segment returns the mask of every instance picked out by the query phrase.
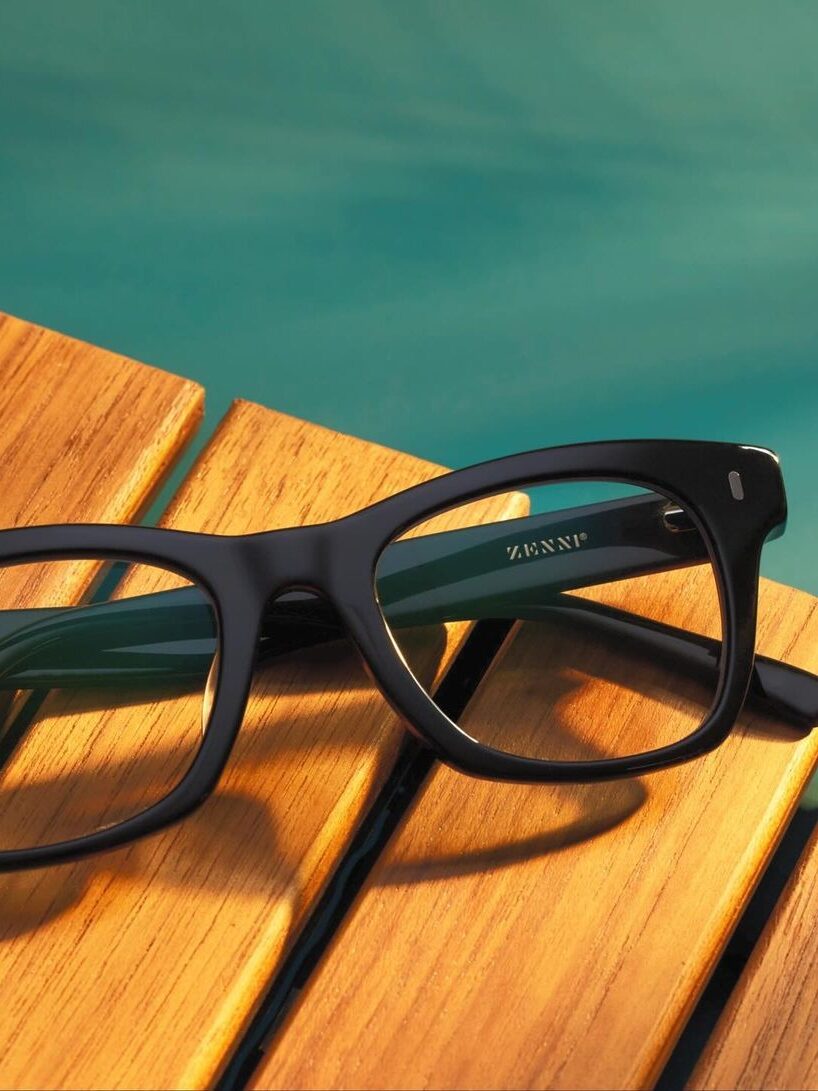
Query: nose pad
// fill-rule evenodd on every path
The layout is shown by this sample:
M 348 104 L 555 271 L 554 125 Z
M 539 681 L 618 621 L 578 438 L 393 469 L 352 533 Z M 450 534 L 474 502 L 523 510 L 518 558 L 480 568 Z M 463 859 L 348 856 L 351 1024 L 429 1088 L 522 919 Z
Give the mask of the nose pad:
M 203 737 L 206 732 L 210 717 L 215 696 L 220 662 L 220 650 L 217 649 L 211 664 L 208 674 L 203 695 L 201 721 L 201 732 Z
M 257 658 L 259 663 L 264 663 L 276 657 L 333 641 L 344 636 L 345 631 L 343 623 L 335 608 L 322 594 L 311 591 L 295 589 L 274 596 L 268 602 L 262 621 Z

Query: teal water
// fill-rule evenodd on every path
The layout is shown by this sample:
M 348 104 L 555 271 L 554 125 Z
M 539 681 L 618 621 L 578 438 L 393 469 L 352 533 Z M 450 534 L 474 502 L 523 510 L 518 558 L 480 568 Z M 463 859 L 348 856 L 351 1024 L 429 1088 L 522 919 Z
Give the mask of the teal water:
M 765 573 L 818 593 L 815 461 L 818 450 L 818 14 L 807 2 L 573 3 L 213 3 L 39 2 L 4 6 L 0 15 L 0 308 L 196 378 L 208 387 L 211 426 L 236 394 L 453 465 L 533 446 L 619 436 L 713 437 L 774 446 L 782 456 L 792 504 L 788 534 L 766 550 Z

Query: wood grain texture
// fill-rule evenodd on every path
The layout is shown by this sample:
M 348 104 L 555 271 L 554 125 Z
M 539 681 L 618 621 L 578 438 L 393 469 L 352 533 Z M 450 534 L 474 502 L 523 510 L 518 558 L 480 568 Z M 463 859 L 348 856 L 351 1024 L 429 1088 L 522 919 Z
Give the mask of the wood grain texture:
M 734 1089 L 738 1091 L 808 1089 L 818 1087 L 818 889 L 818 835 L 813 835 L 727 1006 L 690 1081 L 691 1089 Z
M 4 1087 L 151 1088 L 203 1087 L 212 1083 L 361 816 L 392 764 L 402 729 L 352 653 L 338 646 L 282 658 L 260 672 L 234 755 L 217 794 L 200 811 L 174 829 L 116 853 L 75 866 L 0 878 L 0 973 L 4 982 L 4 1013 L 0 1030 L 0 1082 Z M 237 534 L 337 517 L 441 471 L 434 465 L 245 403 L 237 402 L 194 467 L 163 522 L 176 527 Z M 97 736 L 99 713 L 49 703 L 34 733 L 41 739 Z M 135 731 L 134 709 L 105 714 L 108 739 L 126 738 Z M 174 740 L 172 732 L 146 744 L 148 767 Z M 490 502 L 485 513 L 497 517 L 519 512 L 519 501 Z M 99 779 L 106 769 L 90 770 Z
M 0 523 L 6 527 L 52 522 L 85 521 L 120 522 L 133 520 L 147 507 L 165 476 L 201 421 L 204 394 L 198 384 L 0 313 L 0 461 L 3 489 L 0 498 Z
M 352 912 L 270 1049 L 253 1088 L 629 1088 L 653 1085 L 786 822 L 815 763 L 818 736 L 800 740 L 768 720 L 747 715 L 726 744 L 702 759 L 652 776 L 595 786 L 513 786 L 474 781 L 438 765 L 372 873 Z M 596 736 L 587 728 L 580 745 L 605 754 L 622 727 L 609 701 L 609 677 L 601 685 L 568 675 L 556 722 L 544 717 L 524 686 L 516 701 L 508 687 L 485 679 L 463 722 L 467 730 L 501 717 L 573 735 L 572 711 L 578 693 L 590 714 L 600 693 Z M 764 581 L 761 594 L 760 649 L 811 670 L 818 669 L 818 602 L 800 592 Z M 528 626 L 512 642 L 498 669 L 531 679 L 560 651 L 552 636 Z M 661 577 L 669 605 L 681 602 L 690 626 L 705 631 L 713 624 L 698 568 L 680 587 L 678 573 Z M 630 696 L 640 692 L 646 675 L 636 667 L 622 678 Z M 661 725 L 686 711 L 672 706 Z

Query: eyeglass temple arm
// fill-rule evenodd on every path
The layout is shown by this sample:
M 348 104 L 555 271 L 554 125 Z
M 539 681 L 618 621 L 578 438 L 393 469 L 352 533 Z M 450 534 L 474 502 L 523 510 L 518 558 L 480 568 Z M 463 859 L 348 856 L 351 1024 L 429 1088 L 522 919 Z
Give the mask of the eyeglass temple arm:
M 500 602 L 516 587 L 538 587 L 545 575 L 552 591 L 698 561 L 702 546 L 697 534 L 670 531 L 674 514 L 665 500 L 649 495 L 397 541 L 386 548 L 379 562 L 377 584 L 380 600 L 393 625 L 429 624 L 448 620 L 447 608 L 455 603 L 461 612 L 473 600 L 484 602 L 490 591 Z M 212 659 L 216 635 L 212 611 L 202 591 L 190 587 L 72 607 L 0 611 L 0 688 L 131 685 L 164 680 L 196 680 Z M 320 599 L 296 594 L 277 599 L 264 620 L 260 653 L 267 656 L 337 638 L 337 623 Z M 520 564 L 539 555 L 552 555 L 547 569 Z M 423 620 L 412 617 L 419 608 Z M 643 543 L 637 550 L 628 543 Z
M 649 495 L 399 541 L 390 546 L 380 561 L 378 587 L 382 607 L 393 628 L 492 617 L 542 619 L 555 611 L 583 612 L 583 621 L 611 628 L 615 619 L 624 637 L 631 636 L 660 653 L 671 644 L 681 667 L 715 669 L 719 647 L 715 641 L 557 592 L 702 561 L 708 553 L 692 522 L 661 498 Z M 79 607 L 0 612 L 0 688 L 42 688 L 200 682 L 212 663 L 216 637 L 212 608 L 199 590 L 190 587 Z M 259 654 L 264 658 L 337 638 L 342 632 L 322 599 L 294 594 L 277 600 L 266 616 Z M 818 678 L 766 657 L 757 657 L 750 697 L 799 727 L 818 722 Z
M 202 638 L 210 623 L 210 607 L 200 599 L 195 605 L 194 636 L 185 633 L 182 626 L 164 630 L 161 650 L 145 652 L 133 646 L 134 634 L 132 628 L 119 649 L 95 648 L 94 668 L 89 671 L 87 644 L 72 655 L 68 649 L 55 658 L 53 642 L 45 657 L 39 632 L 31 655 L 24 654 L 14 673 L 0 679 L 1 688 L 69 688 L 79 686 L 114 686 L 201 685 L 212 663 L 216 634 Z M 558 593 L 538 603 L 497 608 L 496 600 L 483 611 L 472 601 L 461 620 L 480 620 L 501 616 L 512 620 L 543 621 L 557 619 L 575 625 L 597 637 L 617 639 L 656 658 L 670 658 L 680 670 L 710 683 L 718 669 L 719 641 L 566 594 Z M 747 702 L 755 711 L 767 712 L 800 729 L 807 730 L 818 724 L 818 677 L 766 656 L 756 656 Z M 293 650 L 338 639 L 342 633 L 323 603 L 313 599 L 291 605 L 308 607 L 311 618 L 296 616 L 297 611 L 289 612 L 289 619 L 272 611 L 268 622 L 278 630 L 278 639 L 263 640 L 259 657 L 265 660 Z M 157 620 L 158 597 L 165 600 L 161 607 L 177 610 L 180 603 L 169 601 L 185 591 L 171 591 L 152 595 L 149 610 L 139 612 L 153 630 Z M 87 633 L 88 618 L 80 624 Z M 102 636 L 97 617 L 93 622 Z
M 89 687 L 172 682 L 200 681 L 207 673 L 216 648 L 216 628 L 210 603 L 196 587 L 184 587 L 172 590 L 73 607 L 38 608 L 0 611 L 0 689 Z
M 539 622 L 559 620 L 560 624 L 591 635 L 596 640 L 609 640 L 614 648 L 644 652 L 652 661 L 665 662 L 707 685 L 712 685 L 718 673 L 721 642 L 708 637 L 565 593 L 558 593 L 550 601 L 509 608 L 515 620 Z M 756 654 L 746 702 L 751 711 L 769 714 L 802 731 L 810 730 L 818 724 L 818 676 L 768 657 Z

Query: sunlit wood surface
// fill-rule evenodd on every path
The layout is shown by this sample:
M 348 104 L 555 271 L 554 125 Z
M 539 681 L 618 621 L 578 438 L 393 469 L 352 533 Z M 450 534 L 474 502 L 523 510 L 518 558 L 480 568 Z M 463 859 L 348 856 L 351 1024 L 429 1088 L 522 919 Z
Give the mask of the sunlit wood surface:
M 56 522 L 85 521 L 114 522 L 131 521 L 145 508 L 202 418 L 204 394 L 198 385 L 107 351 L 0 313 L 0 465 L 2 472 L 0 523 L 5 527 Z
M 0 1081 L 4 1086 L 200 1088 L 212 1083 L 290 942 L 393 761 L 403 730 L 347 646 L 336 645 L 281 659 L 259 672 L 237 748 L 219 792 L 197 814 L 172 830 L 124 850 L 74 866 L 0 878 L 0 955 L 4 984 L 4 1015 L 0 1027 Z M 164 521 L 167 526 L 223 532 L 255 531 L 336 517 L 441 471 L 431 464 L 245 403 L 237 403 L 188 476 Z M 37 811 L 64 782 L 66 740 L 76 740 L 80 756 L 72 766 L 74 821 L 108 792 L 106 776 L 134 759 L 143 779 L 128 782 L 132 803 L 142 801 L 173 772 L 172 762 L 200 728 L 186 696 L 166 708 L 155 702 L 112 711 L 56 694 L 49 698 L 29 737 L 40 741 L 36 765 L 25 740 L 7 770 L 11 794 L 25 815 L 18 826 L 37 828 Z M 496 517 L 521 511 L 519 498 L 487 502 L 483 514 Z M 457 637 L 439 655 L 448 659 Z
M 728 1088 L 740 1091 L 789 1091 L 818 1088 L 818 837 L 813 836 L 785 892 L 756 947 L 688 1085 L 698 1091 L 718 1091 Z
M 253 1088 L 637 1088 L 654 1082 L 795 804 L 815 761 L 818 737 L 796 740 L 789 730 L 749 714 L 726 744 L 700 760 L 650 776 L 595 786 L 524 787 L 471 780 L 438 765 L 368 880 L 347 922 L 301 996 L 252 1083 Z M 565 634 L 528 625 L 515 639 L 493 676 L 484 682 L 463 723 L 473 732 L 493 723 L 518 725 L 524 739 L 551 731 L 568 753 L 605 754 L 622 733 L 621 717 L 637 694 L 656 695 L 652 664 L 620 662 L 596 682 L 583 668 L 591 660 L 564 655 Z M 761 598 L 760 649 L 811 670 L 818 670 L 818 612 L 815 598 L 765 581 Z M 714 621 L 700 570 L 652 578 L 654 607 L 660 603 L 659 578 L 670 610 L 682 606 L 690 626 L 706 632 Z M 688 698 L 669 702 L 643 730 L 671 732 L 689 712 Z M 515 700 L 508 678 L 534 678 Z M 610 681 L 622 687 L 626 699 L 611 705 Z M 557 665 L 545 690 L 535 679 Z
M 254 1087 L 642 1087 L 655 1080 L 813 768 L 818 740 L 800 738 L 764 717 L 747 715 L 727 745 L 694 763 L 649 777 L 597 786 L 529 787 L 478 782 L 437 766 L 255 1076 Z M 283 657 L 259 671 L 240 738 L 220 791 L 194 816 L 165 834 L 74 866 L 0 876 L 0 1085 L 9 1087 L 202 1088 L 213 1084 L 393 762 L 402 729 L 347 648 L 337 645 Z M 203 396 L 196 385 L 12 319 L 0 318 L 0 452 L 4 487 L 0 515 L 5 525 L 64 520 L 123 521 L 142 512 L 199 420 Z M 676 686 L 656 664 L 551 625 L 521 626 L 463 718 L 466 729 L 496 745 L 552 748 L 551 756 L 591 757 L 684 735 L 701 710 L 702 695 L 693 682 Z M 335 517 L 441 471 L 436 466 L 245 403 L 236 403 L 196 463 L 164 519 L 172 527 L 241 533 Z M 60 817 L 77 822 L 107 795 L 111 765 L 133 771 L 125 804 L 139 807 L 180 775 L 201 731 L 201 700 L 185 693 L 133 702 L 113 713 L 103 700 L 55 693 L 35 721 L 36 762 L 25 740 L 5 769 L 7 798 L 21 809 L 6 827 L 35 829 L 70 777 L 73 808 Z M 792 892 L 718 1040 L 697 1074 L 701 1087 L 731 1086 L 742 1054 L 741 1035 L 780 1002 L 762 1045 L 799 1031 L 804 1072 L 813 1072 L 805 1041 L 811 1008 L 794 999 L 809 987 L 812 893 L 806 883 Z M 713 589 L 701 568 L 583 593 L 706 633 L 717 627 Z M 818 610 L 810 596 L 765 582 L 761 591 L 761 650 L 818 670 Z M 809 1086 L 788 1069 L 780 1077 L 759 1046 L 757 1086 Z M 140 592 L 178 578 L 138 570 L 121 593 Z M 60 581 L 60 594 L 73 602 L 89 573 L 80 567 Z M 520 513 L 519 497 L 488 504 L 482 518 Z M 461 626 L 434 650 L 441 670 L 463 636 Z M 35 592 L 20 583 L 18 606 Z M 792 991 L 775 983 L 792 972 Z

